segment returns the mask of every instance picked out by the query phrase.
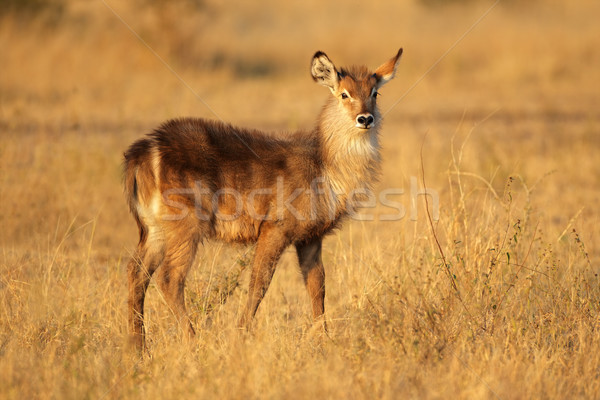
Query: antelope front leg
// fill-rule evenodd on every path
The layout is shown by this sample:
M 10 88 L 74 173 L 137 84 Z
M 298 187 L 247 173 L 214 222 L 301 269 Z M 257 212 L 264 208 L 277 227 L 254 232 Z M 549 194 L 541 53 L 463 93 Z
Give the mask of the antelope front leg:
M 276 268 L 277 261 L 288 243 L 284 235 L 275 228 L 270 228 L 264 227 L 258 239 L 251 272 L 247 306 L 239 322 L 240 328 L 248 328 L 269 286 Z
M 322 239 L 319 238 L 309 242 L 301 243 L 296 243 L 296 248 L 299 264 L 312 305 L 313 317 L 317 322 L 321 317 L 323 322 L 323 327 L 326 331 L 326 326 L 324 318 L 325 279 L 325 271 L 322 263 L 321 254 Z

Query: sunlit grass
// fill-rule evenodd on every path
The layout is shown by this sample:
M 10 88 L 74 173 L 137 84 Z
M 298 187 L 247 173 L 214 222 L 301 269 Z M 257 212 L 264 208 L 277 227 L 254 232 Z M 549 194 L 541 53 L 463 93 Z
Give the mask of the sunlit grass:
M 245 301 L 251 248 L 204 243 L 187 283 L 187 304 L 198 335 L 191 343 L 184 343 L 158 289 L 151 283 L 146 304 L 150 356 L 140 361 L 126 349 L 126 264 L 136 243 L 136 230 L 121 192 L 121 155 L 126 146 L 165 118 L 188 115 L 216 118 L 203 101 L 226 121 L 272 130 L 309 129 L 328 92 L 311 82 L 307 65 L 314 50 L 325 50 L 338 65 L 363 62 L 375 67 L 402 46 L 406 51 L 396 79 L 382 90 L 381 107 L 385 112 L 490 5 L 464 1 L 445 9 L 402 2 L 376 5 L 360 19 L 352 18 L 355 9 L 344 4 L 310 5 L 226 6 L 207 1 L 198 10 L 170 4 L 139 7 L 108 1 L 202 99 L 201 101 L 123 26 L 101 2 L 68 2 L 59 25 L 4 14 L 0 28 L 0 202 L 0 398 L 179 398 L 183 397 L 264 398 L 593 398 L 598 394 L 600 283 L 598 276 L 598 188 L 600 184 L 598 90 L 599 75 L 597 5 L 587 1 L 528 5 L 501 4 L 401 102 L 388 112 L 383 130 L 384 162 L 380 188 L 404 189 L 395 198 L 407 215 L 398 221 L 349 221 L 325 242 L 327 336 L 312 326 L 309 301 L 292 251 L 285 253 L 250 334 L 235 327 Z M 440 195 L 440 220 L 429 220 L 424 196 L 417 196 L 415 221 L 411 220 L 411 179 Z M 380 216 L 394 211 L 381 205 L 367 212 Z

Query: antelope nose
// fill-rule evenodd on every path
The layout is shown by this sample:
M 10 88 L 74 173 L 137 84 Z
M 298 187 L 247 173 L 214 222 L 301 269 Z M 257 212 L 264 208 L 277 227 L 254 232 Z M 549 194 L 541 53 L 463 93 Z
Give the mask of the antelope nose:
M 356 119 L 356 127 L 364 129 L 371 127 L 374 121 L 374 119 L 373 115 L 369 113 L 364 113 L 366 114 L 359 114 Z

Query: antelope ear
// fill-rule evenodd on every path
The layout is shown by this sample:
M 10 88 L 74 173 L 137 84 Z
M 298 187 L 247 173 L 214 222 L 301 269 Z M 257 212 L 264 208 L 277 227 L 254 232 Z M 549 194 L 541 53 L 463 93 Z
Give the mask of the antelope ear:
M 339 75 L 334 65 L 324 52 L 319 51 L 314 54 L 311 65 L 311 74 L 315 82 L 327 87 L 333 91 L 337 90 L 339 83 Z
M 400 58 L 403 52 L 403 48 L 400 48 L 397 54 L 392 58 L 380 66 L 375 70 L 375 74 L 377 81 L 377 86 L 380 87 L 389 81 L 394 78 L 397 67 L 399 63 Z

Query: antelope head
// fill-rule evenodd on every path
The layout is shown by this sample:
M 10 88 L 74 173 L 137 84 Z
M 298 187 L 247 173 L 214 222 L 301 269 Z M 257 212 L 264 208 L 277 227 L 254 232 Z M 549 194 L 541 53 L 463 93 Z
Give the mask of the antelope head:
M 354 66 L 347 68 L 343 68 L 338 71 L 332 62 L 325 53 L 319 51 L 313 56 L 311 68 L 312 77 L 318 83 L 329 88 L 337 102 L 340 110 L 343 110 L 342 114 L 348 125 L 352 125 L 360 130 L 368 130 L 378 124 L 381 118 L 379 114 L 376 101 L 379 89 L 394 77 L 403 50 L 401 48 L 396 55 L 380 66 L 373 72 L 363 66 Z

